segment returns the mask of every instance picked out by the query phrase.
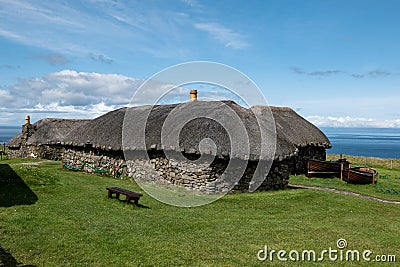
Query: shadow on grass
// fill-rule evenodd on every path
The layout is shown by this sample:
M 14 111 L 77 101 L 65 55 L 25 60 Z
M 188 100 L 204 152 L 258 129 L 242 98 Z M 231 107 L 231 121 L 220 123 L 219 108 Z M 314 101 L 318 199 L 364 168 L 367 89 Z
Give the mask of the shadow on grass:
M 17 266 L 22 267 L 36 267 L 33 265 L 24 265 L 18 262 L 17 261 L 10 253 L 6 251 L 0 246 L 0 266 L 11 267 Z
M 148 206 L 147 206 L 140 204 L 141 203 L 136 204 L 132 202 L 126 205 L 133 205 L 133 206 L 147 209 L 152 209 Z M 120 199 L 114 198 L 112 199 L 117 199 L 120 203 L 124 203 L 126 204 L 126 200 L 124 199 Z
M 140 204 L 133 204 L 138 207 L 148 209 L 152 209 L 150 207 Z
M 39 199 L 36 195 L 26 184 L 14 171 L 8 164 L 0 164 L 0 207 L 9 207 L 17 205 L 30 205 L 35 203 Z

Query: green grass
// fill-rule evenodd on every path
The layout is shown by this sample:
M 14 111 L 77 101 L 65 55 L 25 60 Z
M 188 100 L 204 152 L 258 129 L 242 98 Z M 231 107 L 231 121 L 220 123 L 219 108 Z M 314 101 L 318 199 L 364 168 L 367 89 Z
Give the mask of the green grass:
M 367 161 L 367 166 L 377 169 L 378 173 L 378 185 L 374 185 L 370 184 L 366 185 L 360 185 L 348 184 L 338 178 L 316 178 L 318 177 L 309 178 L 304 175 L 290 176 L 289 183 L 304 185 L 325 187 L 354 192 L 383 199 L 400 201 L 400 167 L 393 168 L 398 165 L 397 161 L 393 160 L 392 169 L 389 168 L 391 159 L 370 158 L 350 156 L 343 156 L 351 162 L 353 166 L 361 165 L 365 165 L 365 161 Z M 337 155 L 328 155 L 327 160 L 335 160 L 340 157 Z
M 0 198 L 0 260 L 40 266 L 237 266 L 286 266 L 275 258 L 274 262 L 258 262 L 256 255 L 266 244 L 270 249 L 300 250 L 311 249 L 318 251 L 331 247 L 335 249 L 337 240 L 344 237 L 347 241 L 350 249 L 370 249 L 376 254 L 396 254 L 400 257 L 398 234 L 400 230 L 400 206 L 382 203 L 320 191 L 298 189 L 255 193 L 242 193 L 230 194 L 209 205 L 192 208 L 180 208 L 163 204 L 145 194 L 139 202 L 148 208 L 125 204 L 114 199 L 107 199 L 105 186 L 117 186 L 144 193 L 137 185 L 128 181 L 62 170 L 59 162 L 45 162 L 38 166 L 21 164 L 26 160 L 9 160 L 0 162 L 7 165 L 0 169 L 0 194 L 6 194 L 1 188 L 14 179 L 20 179 L 28 188 L 24 189 L 28 197 L 32 194 L 38 197 L 25 204 L 8 205 L 4 198 Z M 314 266 L 332 266 L 331 261 L 314 263 Z M 308 266 L 313 264 L 304 262 L 296 263 L 290 262 L 286 265 Z M 373 263 L 347 263 L 341 265 L 367 266 Z M 4 179 L 6 169 L 8 178 Z
M 7 159 L 8 152 L 8 148 L 6 145 L 4 148 L 2 144 L 0 144 L 0 160 Z

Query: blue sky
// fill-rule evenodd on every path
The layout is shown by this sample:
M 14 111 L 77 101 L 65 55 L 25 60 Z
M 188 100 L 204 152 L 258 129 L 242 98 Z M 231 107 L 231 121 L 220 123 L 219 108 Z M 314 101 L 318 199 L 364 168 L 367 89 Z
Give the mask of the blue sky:
M 375 1 L 250 1 L 198 1 L 194 0 L 156 1 L 36 1 L 0 0 L 0 125 L 21 125 L 26 113 L 30 114 L 34 121 L 46 117 L 84 118 L 93 117 L 118 107 L 127 105 L 135 89 L 147 78 L 169 66 L 188 61 L 213 61 L 229 65 L 246 74 L 258 85 L 271 105 L 289 106 L 314 123 L 320 126 L 345 126 L 400 127 L 400 51 L 400 2 L 395 0 Z

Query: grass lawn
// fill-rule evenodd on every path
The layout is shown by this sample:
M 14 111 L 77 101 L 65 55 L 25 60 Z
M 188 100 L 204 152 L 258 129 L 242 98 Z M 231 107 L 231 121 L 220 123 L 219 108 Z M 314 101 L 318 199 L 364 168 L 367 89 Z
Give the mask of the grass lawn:
M 273 262 L 267 260 L 262 262 L 257 259 L 257 252 L 265 247 L 276 250 L 315 250 L 318 254 L 324 249 L 337 249 L 336 241 L 341 238 L 347 239 L 348 249 L 372 250 L 371 260 L 378 254 L 395 254 L 400 261 L 400 206 L 320 191 L 299 189 L 254 193 L 242 193 L 230 194 L 209 205 L 192 208 L 179 208 L 161 203 L 145 194 L 139 202 L 148 208 L 127 205 L 114 199 L 107 199 L 106 186 L 117 186 L 144 193 L 132 182 L 62 170 L 60 162 L 47 161 L 37 165 L 27 165 L 23 162 L 35 163 L 30 160 L 0 160 L 0 260 L 5 267 L 17 263 L 41 266 L 235 266 L 332 266 L 326 255 L 324 262 L 283 263 L 275 256 Z M 373 262 L 336 262 L 337 265 L 364 266 L 373 266 Z M 394 263 L 386 263 L 388 267 Z

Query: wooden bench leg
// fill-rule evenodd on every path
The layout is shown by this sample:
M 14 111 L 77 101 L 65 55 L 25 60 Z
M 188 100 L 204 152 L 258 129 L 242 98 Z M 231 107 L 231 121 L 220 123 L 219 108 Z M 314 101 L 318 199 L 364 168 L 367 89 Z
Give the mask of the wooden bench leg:
M 108 198 L 112 198 L 112 193 L 109 189 L 108 194 Z
M 120 199 L 120 193 L 116 193 L 116 197 L 119 201 Z
M 133 198 L 134 201 L 134 204 L 137 205 L 138 205 L 139 198 L 137 197 L 132 197 L 132 198 L 128 196 L 127 195 L 126 202 L 125 200 L 126 204 L 129 204 Z

